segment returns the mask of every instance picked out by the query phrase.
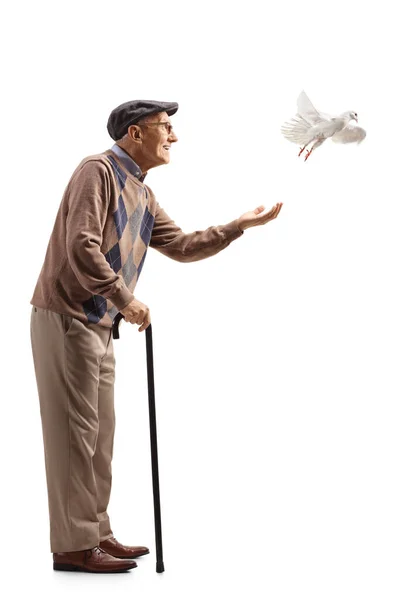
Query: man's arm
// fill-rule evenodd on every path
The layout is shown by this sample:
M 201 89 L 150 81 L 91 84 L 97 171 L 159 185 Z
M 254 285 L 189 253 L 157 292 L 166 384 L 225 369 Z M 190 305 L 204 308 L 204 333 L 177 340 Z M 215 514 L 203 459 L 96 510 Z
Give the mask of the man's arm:
M 158 250 L 167 256 L 181 262 L 191 262 L 203 259 L 216 254 L 226 247 L 234 240 L 242 235 L 245 229 L 256 226 L 265 224 L 277 217 L 283 204 L 278 202 L 270 211 L 266 212 L 264 206 L 257 207 L 254 211 L 250 211 L 228 224 L 209 228 L 203 231 L 198 231 L 188 234 L 184 233 L 157 203 L 155 220 L 150 242 L 150 246 Z
M 155 219 L 151 239 L 149 245 L 172 259 L 182 262 L 192 262 L 207 258 L 216 254 L 225 248 L 234 240 L 241 236 L 243 232 L 239 227 L 237 219 L 225 225 L 208 227 L 206 230 L 199 230 L 186 235 L 157 203 Z
M 72 269 L 81 286 L 92 294 L 101 295 L 108 299 L 120 310 L 129 304 L 134 298 L 133 294 L 127 288 L 123 280 L 110 266 L 101 250 L 102 234 L 110 201 L 110 183 L 107 168 L 98 161 L 89 161 L 74 175 L 69 185 L 68 194 L 68 213 L 66 221 L 66 239 L 67 255 Z

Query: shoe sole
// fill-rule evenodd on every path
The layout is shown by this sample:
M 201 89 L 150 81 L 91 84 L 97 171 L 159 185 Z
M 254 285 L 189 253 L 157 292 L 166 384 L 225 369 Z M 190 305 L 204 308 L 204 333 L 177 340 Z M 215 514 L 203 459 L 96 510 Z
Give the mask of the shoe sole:
M 57 563 L 53 563 L 53 570 L 64 571 L 82 572 L 95 573 L 122 573 L 137 567 L 137 565 L 133 565 L 122 569 L 110 570 L 95 570 L 85 569 L 85 568 L 70 564 Z
M 118 556 L 113 554 L 114 558 L 125 559 L 135 559 L 145 555 L 147 555 L 151 552 L 147 551 L 142 553 L 129 556 Z

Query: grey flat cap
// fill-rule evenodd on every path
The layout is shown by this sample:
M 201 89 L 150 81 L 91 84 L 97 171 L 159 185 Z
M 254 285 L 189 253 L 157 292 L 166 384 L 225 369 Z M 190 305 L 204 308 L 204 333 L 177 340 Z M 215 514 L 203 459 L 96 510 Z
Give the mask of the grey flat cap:
M 168 116 L 175 114 L 178 109 L 178 103 L 174 102 L 166 102 L 147 100 L 133 100 L 120 105 L 112 111 L 108 119 L 107 128 L 110 135 L 114 140 L 120 140 L 125 134 L 129 126 L 134 124 L 143 118 L 149 115 L 160 112 L 167 112 Z

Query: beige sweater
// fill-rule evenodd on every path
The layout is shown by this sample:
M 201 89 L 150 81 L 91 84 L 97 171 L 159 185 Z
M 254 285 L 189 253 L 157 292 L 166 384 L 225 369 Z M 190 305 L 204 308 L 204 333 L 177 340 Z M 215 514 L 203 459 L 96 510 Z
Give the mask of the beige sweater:
M 173 259 L 183 262 L 197 261 L 214 255 L 226 247 L 243 233 L 239 228 L 237 219 L 227 224 L 185 234 L 159 205 L 151 189 L 131 173 L 112 150 L 85 158 L 74 172 L 64 193 L 48 246 L 43 266 L 31 300 L 32 305 L 59 313 L 69 315 L 87 324 L 92 323 L 111 328 L 113 317 L 133 300 L 133 293 L 144 262 L 148 246 L 152 247 Z

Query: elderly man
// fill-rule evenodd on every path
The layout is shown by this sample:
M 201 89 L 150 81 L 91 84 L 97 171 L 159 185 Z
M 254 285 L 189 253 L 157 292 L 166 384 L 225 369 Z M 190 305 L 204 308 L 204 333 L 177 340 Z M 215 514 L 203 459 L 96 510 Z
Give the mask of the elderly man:
M 120 572 L 134 568 L 137 563 L 133 559 L 148 553 L 147 547 L 122 545 L 113 535 L 107 510 L 111 489 L 111 468 L 114 432 L 114 357 L 111 325 L 118 310 L 128 322 L 138 325 L 141 332 L 150 325 L 150 310 L 133 293 L 144 263 L 148 245 L 169 257 L 182 262 L 196 261 L 216 254 L 242 235 L 246 228 L 264 224 L 277 217 L 282 205 L 278 204 L 266 214 L 262 205 L 225 225 L 185 234 L 159 205 L 152 191 L 143 181 L 150 169 L 169 162 L 171 146 L 177 139 L 169 117 L 178 110 L 178 103 L 151 101 L 132 101 L 121 105 L 112 111 L 108 121 L 108 132 L 116 142 L 110 150 L 83 159 L 72 175 L 62 198 L 41 272 L 32 298 L 31 339 L 42 421 L 50 521 L 50 538 L 54 569 L 90 572 Z

